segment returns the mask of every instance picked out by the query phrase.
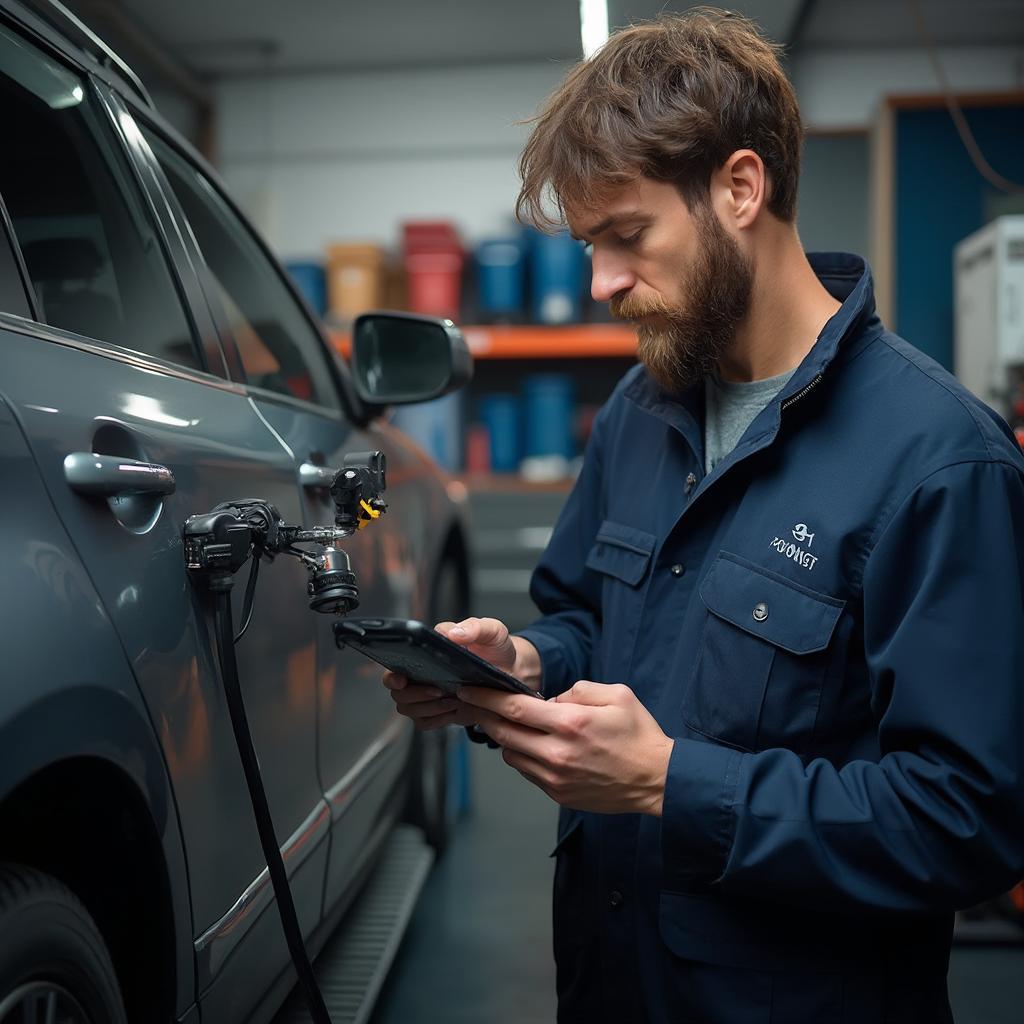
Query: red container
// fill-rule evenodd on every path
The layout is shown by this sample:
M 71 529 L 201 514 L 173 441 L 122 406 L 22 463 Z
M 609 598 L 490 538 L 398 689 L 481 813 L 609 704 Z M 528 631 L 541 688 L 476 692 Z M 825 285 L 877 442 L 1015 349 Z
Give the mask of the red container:
M 408 306 L 410 311 L 457 320 L 459 314 L 464 253 L 454 226 L 448 222 L 410 222 L 403 225 L 404 261 L 407 276 Z

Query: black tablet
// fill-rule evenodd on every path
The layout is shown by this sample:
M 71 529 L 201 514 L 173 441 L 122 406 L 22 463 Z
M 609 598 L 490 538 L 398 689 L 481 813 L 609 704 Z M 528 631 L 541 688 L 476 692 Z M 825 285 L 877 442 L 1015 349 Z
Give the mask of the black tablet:
M 339 619 L 333 626 L 338 647 L 351 647 L 394 672 L 404 675 L 414 682 L 433 685 L 447 693 L 454 693 L 459 685 L 481 686 L 538 697 L 542 695 L 419 621 L 411 620 L 356 617 Z

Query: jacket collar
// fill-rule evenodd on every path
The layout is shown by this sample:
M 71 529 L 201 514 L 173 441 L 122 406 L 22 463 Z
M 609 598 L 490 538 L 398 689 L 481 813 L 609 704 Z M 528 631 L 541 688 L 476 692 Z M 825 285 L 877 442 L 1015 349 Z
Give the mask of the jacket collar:
M 781 404 L 804 388 L 827 369 L 835 358 L 842 344 L 863 336 L 867 329 L 877 323 L 871 271 L 864 259 L 854 254 L 835 252 L 831 253 L 808 253 L 807 258 L 816 275 L 832 296 L 843 304 L 825 325 L 815 343 L 786 385 L 769 405 L 768 410 L 772 410 L 771 427 L 748 440 L 752 442 L 778 428 Z M 682 432 L 697 453 L 703 451 L 703 382 L 698 382 L 678 396 L 671 396 L 654 383 L 645 370 L 641 370 L 624 391 L 624 397 L 645 410 L 669 423 Z

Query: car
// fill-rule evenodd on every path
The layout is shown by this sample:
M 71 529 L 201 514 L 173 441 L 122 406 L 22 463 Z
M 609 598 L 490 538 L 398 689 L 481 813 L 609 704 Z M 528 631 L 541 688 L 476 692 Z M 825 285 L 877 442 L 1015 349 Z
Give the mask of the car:
M 470 600 L 466 524 L 457 489 L 416 445 L 386 422 L 384 404 L 341 358 L 289 279 L 205 161 L 159 116 L 132 70 L 61 5 L 0 0 L 0 425 L 4 634 L 0 718 L 0 1021 L 233 1022 L 270 1020 L 294 983 L 218 669 L 209 596 L 189 579 L 181 542 L 185 522 L 223 503 L 259 497 L 295 526 L 333 525 L 332 479 L 347 454 L 380 450 L 388 457 L 387 513 L 343 542 L 360 590 L 359 614 L 433 621 L 463 614 Z M 329 617 L 309 611 L 308 571 L 296 560 L 279 556 L 260 571 L 251 624 L 236 649 L 248 719 L 303 934 L 311 953 L 320 949 L 380 858 L 397 821 L 411 818 L 439 849 L 446 831 L 444 734 L 416 736 L 379 683 L 383 669 L 355 652 L 336 648 Z M 406 375 L 402 400 L 418 401 L 453 383 Z M 400 341 L 415 329 L 454 330 L 412 318 L 391 335 Z

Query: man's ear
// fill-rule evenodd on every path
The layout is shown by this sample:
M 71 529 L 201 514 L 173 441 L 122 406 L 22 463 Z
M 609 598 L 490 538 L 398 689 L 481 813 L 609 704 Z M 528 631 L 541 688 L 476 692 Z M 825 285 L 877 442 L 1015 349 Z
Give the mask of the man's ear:
M 763 161 L 753 150 L 736 150 L 712 176 L 712 191 L 716 198 L 719 215 L 737 229 L 749 228 L 754 224 L 767 201 L 768 181 Z

